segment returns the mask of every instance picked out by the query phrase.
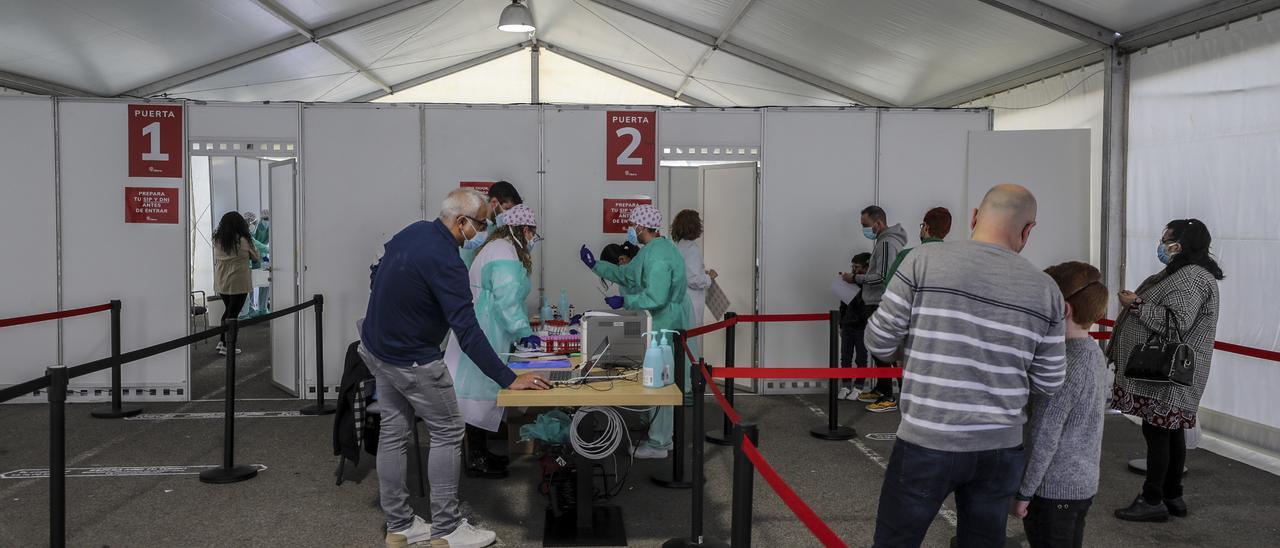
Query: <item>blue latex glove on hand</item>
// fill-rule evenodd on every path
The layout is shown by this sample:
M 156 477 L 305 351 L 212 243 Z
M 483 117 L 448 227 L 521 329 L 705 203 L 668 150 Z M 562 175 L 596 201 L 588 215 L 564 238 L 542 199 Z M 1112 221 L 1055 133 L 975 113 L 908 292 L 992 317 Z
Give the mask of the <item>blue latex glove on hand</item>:
M 540 348 L 542 345 L 542 341 L 539 336 L 534 335 L 530 335 L 530 336 L 523 338 L 518 341 L 518 345 L 527 348 Z
M 616 310 L 622 308 L 624 305 L 624 297 L 620 296 L 611 296 L 605 298 L 605 303 L 613 309 Z
M 590 249 L 585 245 L 583 245 L 580 250 L 580 258 L 584 265 L 592 270 L 597 263 L 597 261 Z

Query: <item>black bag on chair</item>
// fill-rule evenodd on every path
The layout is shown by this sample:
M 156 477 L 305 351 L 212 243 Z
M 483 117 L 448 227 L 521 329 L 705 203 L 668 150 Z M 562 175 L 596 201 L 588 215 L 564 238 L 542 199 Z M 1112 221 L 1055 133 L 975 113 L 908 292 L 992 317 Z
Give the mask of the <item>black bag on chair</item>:
M 1195 372 L 1195 357 L 1191 348 L 1183 342 L 1182 334 L 1175 315 L 1167 307 L 1165 311 L 1166 330 L 1164 334 L 1153 331 L 1147 341 L 1136 346 L 1130 354 L 1124 373 L 1124 377 L 1136 380 L 1159 383 L 1172 383 L 1184 386 L 1192 386 Z

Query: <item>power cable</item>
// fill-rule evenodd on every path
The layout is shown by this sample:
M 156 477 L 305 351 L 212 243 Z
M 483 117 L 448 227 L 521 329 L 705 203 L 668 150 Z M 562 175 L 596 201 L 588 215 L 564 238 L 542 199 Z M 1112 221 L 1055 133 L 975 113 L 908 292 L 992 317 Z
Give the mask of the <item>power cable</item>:
M 1010 107 L 991 105 L 987 106 L 987 108 L 1003 110 L 1029 110 L 1044 107 L 1052 104 L 1064 98 L 1096 75 L 1100 74 L 1106 69 L 1100 69 L 1086 76 L 1059 96 L 1047 102 L 1038 105 L 1021 107 Z

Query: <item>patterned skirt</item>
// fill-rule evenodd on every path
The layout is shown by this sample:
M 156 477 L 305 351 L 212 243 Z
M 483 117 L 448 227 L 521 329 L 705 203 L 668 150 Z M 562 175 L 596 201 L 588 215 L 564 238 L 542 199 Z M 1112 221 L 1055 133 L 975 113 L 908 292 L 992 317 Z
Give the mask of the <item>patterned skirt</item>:
M 1168 429 L 1190 429 L 1195 427 L 1197 419 L 1194 411 L 1181 410 L 1165 402 L 1144 396 L 1129 393 L 1118 385 L 1114 386 L 1110 405 L 1112 409 L 1140 418 L 1157 427 Z

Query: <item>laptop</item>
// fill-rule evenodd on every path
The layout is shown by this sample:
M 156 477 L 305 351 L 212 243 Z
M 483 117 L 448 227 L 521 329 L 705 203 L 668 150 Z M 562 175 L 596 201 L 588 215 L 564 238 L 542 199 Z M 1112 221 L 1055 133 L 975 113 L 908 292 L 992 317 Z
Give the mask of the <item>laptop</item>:
M 610 342 L 608 337 L 604 337 L 600 342 L 592 354 L 578 371 L 572 370 L 559 370 L 550 372 L 549 376 L 549 380 L 553 385 L 576 384 L 582 382 L 588 377 L 595 366 L 600 363 L 609 350 Z

